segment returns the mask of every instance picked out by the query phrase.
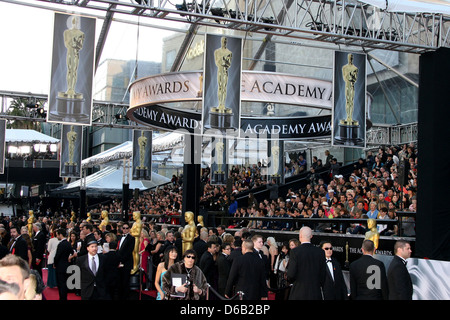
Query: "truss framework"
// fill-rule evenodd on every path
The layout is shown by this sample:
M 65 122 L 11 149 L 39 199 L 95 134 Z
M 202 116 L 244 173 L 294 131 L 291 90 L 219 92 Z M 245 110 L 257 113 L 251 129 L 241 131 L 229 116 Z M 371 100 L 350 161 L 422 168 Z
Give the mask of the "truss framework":
M 317 41 L 343 46 L 349 46 L 417 53 L 421 53 L 450 45 L 450 17 L 439 13 L 409 13 L 391 12 L 354 0 L 224 0 L 178 0 L 176 5 L 167 0 L 50 0 L 38 0 L 42 2 L 107 12 L 106 18 L 112 14 L 117 13 L 213 27 L 299 39 Z

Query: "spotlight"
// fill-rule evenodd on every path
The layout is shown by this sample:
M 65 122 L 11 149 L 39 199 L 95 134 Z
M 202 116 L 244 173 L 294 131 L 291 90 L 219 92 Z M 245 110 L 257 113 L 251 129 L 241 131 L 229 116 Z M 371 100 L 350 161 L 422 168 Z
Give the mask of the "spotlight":
M 36 100 L 37 99 L 32 98 L 34 99 L 29 99 L 26 104 L 26 107 L 31 109 L 38 108 L 39 106 L 39 105 Z
M 46 117 L 46 113 L 44 108 L 43 107 L 39 107 L 37 110 L 37 114 L 41 117 L 45 118 Z
M 128 117 L 125 115 L 118 113 L 120 114 L 116 114 L 115 117 L 117 120 L 128 120 Z

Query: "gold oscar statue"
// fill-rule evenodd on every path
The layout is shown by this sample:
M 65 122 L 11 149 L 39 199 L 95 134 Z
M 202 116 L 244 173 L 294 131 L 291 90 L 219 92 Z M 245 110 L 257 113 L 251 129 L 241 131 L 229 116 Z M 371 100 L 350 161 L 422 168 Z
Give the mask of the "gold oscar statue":
M 71 216 L 70 221 L 73 222 L 75 221 L 76 215 L 74 211 L 71 211 Z
M 204 220 L 202 215 L 198 215 L 197 219 L 198 223 L 198 225 L 202 226 L 200 227 L 205 227 Z
M 214 57 L 217 68 L 218 95 L 218 100 L 219 102 L 218 107 L 212 109 L 213 112 L 224 113 L 231 113 L 231 109 L 225 107 L 227 94 L 228 78 L 228 69 L 231 67 L 232 53 L 227 47 L 227 38 L 222 36 L 221 41 L 221 47 L 214 51 Z
M 202 73 L 199 77 L 199 91 L 197 93 L 197 97 L 202 97 L 203 93 L 203 75 Z
M 74 126 L 71 126 L 71 130 L 67 132 L 66 137 L 66 138 L 68 142 L 68 159 L 69 160 L 64 163 L 64 170 L 66 175 L 72 176 L 76 176 L 77 174 L 77 164 L 74 160 L 75 153 L 75 149 L 77 138 L 77 133 L 74 129 Z
M 368 219 L 367 221 L 367 225 L 369 230 L 365 234 L 365 240 L 370 240 L 374 243 L 375 251 L 378 249 L 380 235 L 377 229 L 376 222 L 376 220 L 374 219 Z
M 346 125 L 358 125 L 358 121 L 354 120 L 353 119 L 354 104 L 355 88 L 355 84 L 357 80 L 358 74 L 358 69 L 353 63 L 353 55 L 348 53 L 348 63 L 342 67 L 342 71 L 343 79 L 345 83 L 345 98 L 346 102 L 345 106 L 346 114 L 346 119 L 340 120 L 340 123 Z
M 135 244 L 133 252 L 133 268 L 130 273 L 130 274 L 134 274 L 139 270 L 140 264 L 140 257 L 139 253 L 140 245 L 140 237 L 142 229 L 141 213 L 138 211 L 134 211 L 133 214 L 134 223 L 130 230 L 130 234 L 135 238 Z
M 195 225 L 194 218 L 194 213 L 188 210 L 185 214 L 185 220 L 186 224 L 181 233 L 182 239 L 182 249 L 183 253 L 187 250 L 191 249 L 193 248 L 193 244 L 197 229 Z
M 279 159 L 280 147 L 277 145 L 271 147 L 272 161 L 272 176 L 279 176 Z
M 211 107 L 210 114 L 210 126 L 213 128 L 217 128 L 223 130 L 233 128 L 232 123 L 232 118 L 233 114 L 232 109 L 226 106 L 226 102 L 228 86 L 228 74 L 232 59 L 232 52 L 227 47 L 227 37 L 221 37 L 221 47 L 214 51 L 214 61 L 217 68 L 217 81 L 218 89 L 217 87 L 218 107 Z
M 72 25 L 70 29 L 65 30 L 63 34 L 64 40 L 64 44 L 67 50 L 66 58 L 67 70 L 66 76 L 67 88 L 66 92 L 59 92 L 58 96 L 62 98 L 75 99 L 83 99 L 83 95 L 76 92 L 75 87 L 77 82 L 79 61 L 80 59 L 80 52 L 83 47 L 83 44 L 85 39 L 85 35 L 77 26 L 77 17 L 74 16 L 72 19 Z
M 90 223 L 92 220 L 91 212 L 89 212 L 87 213 L 87 217 L 86 221 Z
M 34 214 L 33 210 L 29 210 L 29 217 L 27 221 L 28 234 L 32 239 L 33 233 L 33 228 L 34 218 Z
M 140 135 L 138 139 L 139 155 L 139 166 L 135 169 L 134 178 L 137 179 L 147 179 L 147 166 L 145 166 L 146 152 L 147 141 L 148 139 L 145 135 L 145 131 L 141 131 L 141 137 Z
M 99 230 L 102 230 L 103 232 L 102 228 L 105 227 L 105 229 L 108 224 L 109 226 L 109 219 L 108 212 L 107 210 L 103 210 L 101 213 L 101 218 L 102 220 L 100 224 L 99 225 Z

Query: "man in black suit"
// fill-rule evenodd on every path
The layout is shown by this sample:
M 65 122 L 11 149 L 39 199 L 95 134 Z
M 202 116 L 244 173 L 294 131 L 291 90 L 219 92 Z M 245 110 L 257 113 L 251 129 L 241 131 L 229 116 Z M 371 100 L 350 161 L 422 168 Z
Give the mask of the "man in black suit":
M 232 264 L 234 260 L 238 257 L 242 255 L 242 251 L 241 247 L 242 245 L 242 241 L 241 237 L 237 236 L 234 237 L 234 243 L 233 241 L 234 248 L 232 248 L 230 253 L 229 256 L 230 263 Z
M 268 290 L 266 280 L 266 276 L 264 267 L 259 258 L 254 252 L 253 240 L 247 239 L 243 241 L 242 248 L 242 256 L 237 257 L 231 267 L 229 276 L 225 292 L 226 297 L 231 298 L 234 293 L 241 291 L 244 293 L 243 298 L 245 300 L 267 300 L 268 294 Z
M 311 228 L 305 226 L 300 229 L 299 238 L 301 244 L 297 247 L 291 250 L 287 275 L 287 279 L 289 283 L 293 284 L 289 296 L 289 300 L 323 300 L 322 288 L 324 286 L 326 274 L 326 262 L 325 255 L 323 250 L 311 244 L 312 232 Z
M 28 261 L 28 246 L 26 241 L 21 235 L 19 232 L 19 228 L 16 226 L 12 226 L 10 229 L 11 241 L 9 249 L 9 252 L 20 257 L 26 261 Z
M 344 300 L 348 299 L 348 289 L 344 279 L 343 273 L 341 267 L 339 263 L 336 259 L 332 257 L 333 249 L 331 242 L 327 241 L 322 241 L 320 247 L 325 251 L 327 269 L 325 281 L 323 289 L 324 300 Z
M 44 259 L 44 255 L 46 248 L 47 239 L 45 234 L 42 230 L 42 224 L 39 222 L 33 224 L 33 230 L 35 234 L 32 241 L 33 245 L 33 249 L 32 268 L 38 271 L 38 272 L 42 279 L 42 270 Z
M 122 235 L 119 241 L 117 253 L 120 259 L 119 270 L 120 279 L 119 282 L 119 300 L 126 300 L 129 294 L 130 280 L 130 273 L 133 268 L 133 252 L 135 244 L 135 238 L 129 234 L 130 230 L 130 225 L 126 221 L 122 226 Z
M 230 252 L 231 254 L 231 245 L 227 243 L 223 243 L 221 247 L 222 248 L 220 253 L 218 253 L 216 261 L 217 262 L 218 280 L 218 291 L 221 295 L 225 295 L 226 286 L 230 271 L 231 267 Z
M 262 247 L 264 246 L 264 240 L 262 235 L 257 234 L 251 237 L 252 242 L 253 240 L 254 252 L 257 256 L 259 258 L 259 262 L 263 265 L 265 272 L 265 276 L 268 281 L 270 273 L 271 269 L 270 266 L 270 262 L 266 254 L 262 251 Z
M 102 300 L 106 299 L 105 284 L 104 256 L 98 254 L 98 245 L 95 239 L 87 243 L 87 254 L 82 256 L 77 259 L 77 265 L 80 269 L 81 277 L 81 300 Z
M 372 257 L 373 256 L 375 249 L 373 241 L 369 240 L 364 240 L 362 246 L 363 255 L 357 260 L 351 263 L 349 268 L 350 274 L 350 282 L 351 300 L 388 300 L 388 287 L 385 267 L 383 262 Z
M 66 229 L 60 229 L 56 230 L 56 238 L 60 241 L 57 247 L 54 259 L 53 267 L 55 268 L 56 278 L 57 285 L 59 294 L 59 300 L 67 300 L 68 289 L 67 286 L 67 277 L 68 279 L 67 269 L 70 264 L 68 260 L 69 256 L 74 252 L 70 244 L 66 238 Z
M 119 270 L 120 259 L 116 250 L 117 245 L 117 241 L 112 241 L 109 243 L 110 247 L 108 253 L 103 253 L 104 258 L 105 280 L 105 288 L 108 299 L 117 300 L 118 298 L 118 285 L 120 277 Z
M 412 300 L 413 292 L 413 287 L 411 278 L 407 268 L 407 263 L 406 259 L 410 258 L 412 252 L 411 247 L 409 242 L 402 240 L 398 240 L 394 246 L 394 251 L 395 255 L 389 266 L 387 274 L 388 285 L 389 291 L 389 300 Z
M 199 266 L 205 276 L 207 281 L 213 288 L 217 290 L 217 287 L 213 285 L 215 285 L 215 280 L 214 278 L 217 273 L 216 271 L 217 269 L 214 257 L 217 251 L 217 246 L 216 242 L 212 241 L 208 241 L 207 244 L 207 251 L 201 256 Z
M 201 231 L 200 234 L 199 239 L 198 241 L 194 243 L 193 248 L 194 251 L 196 251 L 198 259 L 197 258 L 196 264 L 198 265 L 200 260 L 201 260 L 202 255 L 207 251 L 207 244 L 208 232 L 204 231 Z

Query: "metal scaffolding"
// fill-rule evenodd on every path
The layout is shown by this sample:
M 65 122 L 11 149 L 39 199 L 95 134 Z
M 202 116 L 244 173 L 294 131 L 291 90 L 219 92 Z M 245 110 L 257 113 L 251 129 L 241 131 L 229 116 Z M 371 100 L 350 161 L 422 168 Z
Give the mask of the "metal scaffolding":
M 115 13 L 144 17 L 151 19 L 161 19 L 184 23 L 229 29 L 245 32 L 251 32 L 296 39 L 316 41 L 341 46 L 390 50 L 414 53 L 421 53 L 450 45 L 450 16 L 438 13 L 418 13 L 392 12 L 355 0 L 257 0 L 222 0 L 180 1 L 154 0 L 45 0 L 38 1 L 59 6 L 70 6 L 71 12 L 75 8 L 105 11 L 105 20 Z M 21 2 L 11 0 L 12 4 Z M 99 41 L 105 41 L 103 35 Z M 100 42 L 98 48 L 102 47 Z

